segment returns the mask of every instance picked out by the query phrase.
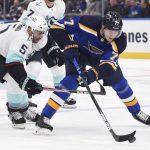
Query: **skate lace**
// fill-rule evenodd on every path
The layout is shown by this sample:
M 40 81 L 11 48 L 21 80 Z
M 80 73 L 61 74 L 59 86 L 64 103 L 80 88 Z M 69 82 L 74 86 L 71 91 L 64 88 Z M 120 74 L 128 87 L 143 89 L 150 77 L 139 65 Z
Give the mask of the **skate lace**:
M 36 115 L 37 115 L 36 111 L 30 108 L 28 108 L 28 110 L 23 113 L 23 115 L 26 119 L 30 120 L 35 119 Z
M 16 120 L 18 120 L 22 118 L 22 114 L 19 112 L 11 112 L 12 117 Z
M 140 119 L 146 122 L 149 117 L 150 116 L 144 113 L 145 112 L 140 111 L 137 115 Z

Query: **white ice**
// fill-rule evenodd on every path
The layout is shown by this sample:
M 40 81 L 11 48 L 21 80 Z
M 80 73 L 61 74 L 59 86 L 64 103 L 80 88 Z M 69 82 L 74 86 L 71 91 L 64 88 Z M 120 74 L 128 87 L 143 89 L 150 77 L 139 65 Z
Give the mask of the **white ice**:
M 89 95 L 77 94 L 72 95 L 73 98 L 77 100 L 77 109 L 72 110 L 70 109 L 60 109 L 52 119 L 51 124 L 54 128 L 54 130 L 50 136 L 39 136 L 31 134 L 35 131 L 35 125 L 32 123 L 26 123 L 26 129 L 22 130 L 13 129 L 7 116 L 6 105 L 6 91 L 4 86 L 0 85 L 0 150 L 67 150 L 148 150 L 150 147 L 150 127 L 142 124 L 134 120 L 126 108 L 119 99 L 115 93 L 111 88 L 106 88 L 107 96 L 95 96 L 99 104 L 107 118 L 113 129 L 117 134 L 127 134 L 136 130 L 136 134 L 135 136 L 137 140 L 133 143 L 126 142 L 118 143 L 113 139 L 104 122 L 102 118 L 98 112 Z M 150 114 L 150 60 L 125 60 L 123 59 L 119 61 L 125 76 L 128 80 L 136 95 L 141 106 L 143 111 Z M 38 104 L 37 112 L 41 112 L 48 99 L 52 92 L 43 91 L 42 94 L 38 95 L 33 98 L 33 101 Z M 51 76 L 49 70 L 45 67 L 43 67 L 38 81 L 44 84 L 52 85 Z M 98 85 L 95 83 L 90 86 L 92 90 L 97 90 L 99 89 Z

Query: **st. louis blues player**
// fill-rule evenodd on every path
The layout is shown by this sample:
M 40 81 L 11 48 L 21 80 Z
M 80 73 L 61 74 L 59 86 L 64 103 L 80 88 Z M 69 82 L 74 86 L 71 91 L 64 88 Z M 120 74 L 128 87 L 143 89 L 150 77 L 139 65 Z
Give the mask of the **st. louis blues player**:
M 122 30 L 122 25 L 123 25 L 121 17 L 118 13 L 113 11 L 108 11 L 103 18 L 92 16 L 77 16 L 72 18 L 64 20 L 64 24 L 62 26 L 57 24 L 51 28 L 51 34 L 60 47 L 64 50 L 64 54 L 66 66 L 66 76 L 60 83 L 60 87 L 72 90 L 76 89 L 80 86 L 84 86 L 84 85 L 73 63 L 74 58 L 75 58 L 83 70 L 81 76 L 90 84 L 95 81 L 102 79 L 105 86 L 111 86 L 125 105 L 134 118 L 143 123 L 150 126 L 150 116 L 141 111 L 140 105 L 130 86 L 124 76 L 118 63 L 118 58 L 121 53 L 125 50 L 127 43 L 126 37 Z M 52 130 L 52 126 L 48 123 L 52 117 L 68 97 L 69 95 L 68 93 L 54 92 L 48 101 L 44 108 L 40 117 L 36 123 L 38 127 L 36 131 L 37 133 L 42 134 L 42 129 Z M 87 65 L 91 66 L 91 69 L 85 70 Z M 69 37 L 73 34 L 73 39 Z

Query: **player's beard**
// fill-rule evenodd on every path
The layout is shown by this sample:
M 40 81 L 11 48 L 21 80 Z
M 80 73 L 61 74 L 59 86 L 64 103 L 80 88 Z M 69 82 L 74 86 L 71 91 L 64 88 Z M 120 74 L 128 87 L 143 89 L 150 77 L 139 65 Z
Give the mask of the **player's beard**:
M 38 43 L 41 39 L 42 38 L 33 38 L 33 43 Z
M 41 41 L 41 37 L 38 37 L 34 36 L 34 33 L 32 36 L 32 42 L 34 43 L 38 43 L 39 41 L 40 39 Z

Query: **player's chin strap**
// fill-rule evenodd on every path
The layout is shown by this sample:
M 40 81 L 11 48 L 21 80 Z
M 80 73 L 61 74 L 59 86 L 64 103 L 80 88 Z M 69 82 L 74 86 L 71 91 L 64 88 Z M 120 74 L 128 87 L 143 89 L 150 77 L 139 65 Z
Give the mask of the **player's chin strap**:
M 100 114 L 106 125 L 111 134 L 115 140 L 115 141 L 119 142 L 128 141 L 131 143 L 135 141 L 136 139 L 134 136 L 136 132 L 136 131 L 133 132 L 129 134 L 125 135 L 119 135 L 115 134 L 115 133 L 112 128 L 106 117 L 103 112 L 96 100 L 90 89 L 90 88 L 85 80 L 80 76 L 88 92 L 89 93 L 91 98 Z M 74 57 L 74 61 L 73 62 L 75 66 L 77 71 L 78 71 L 79 75 L 81 75 L 82 72 L 76 59 Z

